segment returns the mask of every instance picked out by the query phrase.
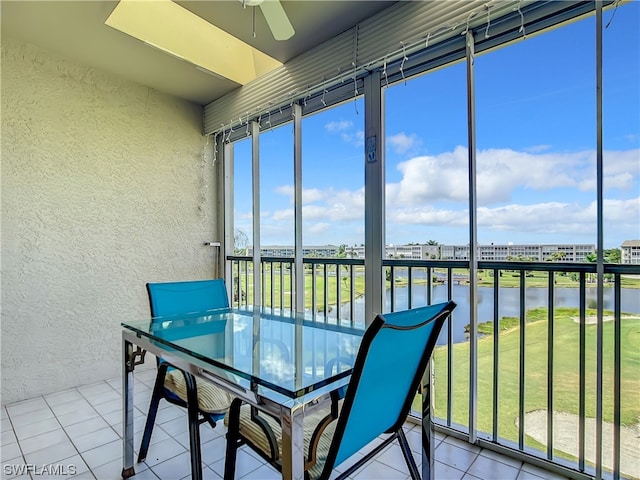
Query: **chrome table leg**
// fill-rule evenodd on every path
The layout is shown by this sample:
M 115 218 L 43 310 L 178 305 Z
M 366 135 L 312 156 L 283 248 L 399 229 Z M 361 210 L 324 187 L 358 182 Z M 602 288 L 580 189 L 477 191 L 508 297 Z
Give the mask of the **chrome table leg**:
M 122 406 L 123 438 L 123 468 L 121 474 L 123 480 L 135 475 L 134 462 L 134 433 L 133 414 L 134 384 L 133 373 L 136 355 L 134 351 L 133 346 L 125 337 L 123 332 L 122 386 Z
M 304 409 L 300 407 L 294 407 L 284 414 L 281 415 L 282 421 L 282 477 L 286 480 L 304 480 L 304 434 L 303 429 Z

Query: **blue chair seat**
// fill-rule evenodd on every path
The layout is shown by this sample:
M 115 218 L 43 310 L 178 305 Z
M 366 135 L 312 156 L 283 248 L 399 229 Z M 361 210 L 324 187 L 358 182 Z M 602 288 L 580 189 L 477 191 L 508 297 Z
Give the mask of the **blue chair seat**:
M 328 480 L 335 467 L 382 435 L 389 434 L 379 445 L 335 478 L 345 479 L 396 439 L 399 444 L 413 480 L 421 478 L 402 428 L 412 404 L 444 322 L 456 306 L 453 301 L 440 304 L 377 316 L 366 331 L 357 355 L 350 382 L 343 401 L 334 393 L 330 408 L 304 417 L 305 478 Z M 277 469 L 282 471 L 282 433 L 278 421 L 235 398 L 225 419 L 228 429 L 224 479 L 234 479 L 237 448 L 246 444 Z
M 190 431 L 197 430 L 200 423 L 206 422 L 215 427 L 217 421 L 223 418 L 232 400 L 230 395 L 213 384 L 195 377 L 177 368 L 162 360 L 158 360 L 158 369 L 137 462 L 145 461 L 147 455 L 160 400 L 164 400 L 188 409 Z M 146 285 L 149 299 L 152 322 L 161 321 L 163 317 L 206 311 L 228 307 L 229 303 L 225 284 L 223 279 L 178 282 L 150 283 Z M 192 455 L 192 463 L 199 463 L 200 454 L 198 445 L 198 451 Z M 197 405 L 190 405 L 187 399 L 192 395 L 197 399 Z

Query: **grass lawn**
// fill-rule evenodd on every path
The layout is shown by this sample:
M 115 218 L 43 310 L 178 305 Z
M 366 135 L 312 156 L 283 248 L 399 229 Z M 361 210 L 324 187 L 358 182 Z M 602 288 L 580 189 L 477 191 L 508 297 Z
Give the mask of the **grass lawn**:
M 578 316 L 578 308 L 557 308 L 554 321 L 553 342 L 553 410 L 575 414 L 579 414 L 579 324 L 572 319 Z M 546 307 L 528 310 L 525 331 L 525 413 L 536 410 L 547 410 L 547 380 L 548 324 Z M 499 337 L 499 365 L 498 384 L 499 400 L 498 431 L 501 438 L 518 442 L 517 420 L 519 400 L 519 357 L 520 328 L 517 324 L 502 331 Z M 621 321 L 621 424 L 634 425 L 640 421 L 640 321 L 636 318 Z M 493 336 L 489 334 L 478 340 L 478 430 L 492 433 L 493 392 Z M 453 345 L 453 393 L 452 421 L 464 425 L 468 423 L 469 342 Z M 604 322 L 603 327 L 604 337 L 603 404 L 604 422 L 613 422 L 613 360 L 614 322 Z M 596 379 L 596 325 L 586 325 L 586 417 L 595 417 Z M 434 353 L 435 371 L 435 416 L 446 419 L 447 409 L 447 347 L 437 347 Z M 536 441 L 526 437 L 526 445 L 542 448 Z M 588 310 L 586 315 L 595 315 L 595 310 Z
M 290 286 L 290 273 L 287 271 L 283 272 L 281 286 L 281 277 L 279 271 L 274 271 L 273 280 L 273 286 L 271 276 L 268 272 L 265 278 L 265 291 L 269 293 L 264 303 L 265 306 L 279 308 L 283 306 L 280 302 L 280 295 L 281 289 L 284 289 L 283 296 L 283 301 L 285 308 L 289 305 L 291 293 Z M 327 299 L 330 311 L 337 303 L 337 278 L 335 275 L 335 267 L 329 270 L 331 274 L 327 276 Z M 316 303 L 315 307 L 316 311 L 323 311 L 325 302 L 325 283 L 323 274 L 317 274 L 315 279 L 316 283 Z M 340 273 L 341 293 L 341 304 L 350 301 L 349 293 L 351 290 L 351 281 L 347 272 L 343 269 Z M 312 278 L 310 274 L 305 274 L 305 308 L 312 308 Z M 364 276 L 355 275 L 354 278 L 354 297 L 357 298 L 364 295 L 365 287 L 365 281 Z M 248 282 L 247 298 L 253 299 L 253 276 L 250 272 Z M 272 304 L 270 294 L 273 290 L 273 306 Z M 242 283 L 244 290 L 244 276 Z
M 548 272 L 530 271 L 526 273 L 526 287 L 548 287 Z M 502 270 L 500 278 L 500 287 L 520 287 L 520 272 L 516 271 Z M 554 273 L 554 283 L 556 287 L 578 287 L 579 283 L 576 276 L 572 277 L 570 273 L 564 274 L 561 272 Z M 493 271 L 489 270 L 479 270 L 478 285 L 492 287 L 494 282 Z M 624 274 L 621 278 L 621 286 L 624 288 L 640 288 L 640 276 L 626 276 Z M 595 286 L 595 276 L 587 277 L 587 285 L 591 285 Z M 609 282 L 605 281 L 605 287 L 613 287 L 613 281 Z

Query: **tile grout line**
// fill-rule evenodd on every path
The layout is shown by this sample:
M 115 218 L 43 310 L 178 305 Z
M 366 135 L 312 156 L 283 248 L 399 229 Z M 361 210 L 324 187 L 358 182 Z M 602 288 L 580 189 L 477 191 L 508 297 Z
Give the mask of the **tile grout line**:
M 23 452 L 21 444 L 17 436 L 11 417 L 7 408 L 3 404 L 7 418 L 11 426 L 11 430 L 16 440 L 16 443 L 20 453 L 23 463 L 26 462 L 26 459 Z M 4 459 L 3 461 L 3 466 L 4 464 Z
M 85 420 L 65 426 L 60 423 L 59 417 L 52 406 L 51 399 L 47 399 L 45 394 L 25 401 L 35 400 L 34 401 L 42 400 L 44 405 L 50 410 L 58 426 L 53 432 L 61 427 L 65 437 L 71 444 L 75 453 L 68 457 L 58 461 L 63 461 L 76 455 L 82 460 L 87 468 L 87 471 L 80 475 L 84 475 L 89 474 L 96 478 L 93 468 L 90 467 L 69 434 L 67 428 L 84 422 L 89 421 L 93 418 L 98 418 L 109 426 L 109 431 L 114 433 L 121 442 L 122 438 L 116 429 L 116 424 L 112 425 L 105 417 L 119 411 L 115 410 L 104 415 L 96 408 L 96 404 L 89 397 L 93 396 L 94 400 L 100 398 L 100 391 L 95 395 L 86 395 L 77 387 L 64 391 L 74 392 L 80 396 L 76 400 L 84 400 L 89 405 L 96 416 Z M 497 464 L 508 467 L 515 470 L 515 479 L 525 474 L 530 477 L 542 480 L 544 478 L 526 470 L 528 463 L 520 461 L 518 467 L 503 461 L 511 457 L 501 456 L 499 453 L 497 459 L 493 456 L 483 455 L 484 452 L 494 452 L 471 444 L 456 442 L 449 443 L 447 439 L 458 440 L 455 437 L 445 436 L 435 439 L 434 446 L 444 448 L 444 443 L 448 447 L 462 448 L 475 457 L 464 471 L 450 465 L 443 463 L 445 465 L 460 471 L 463 475 L 467 475 L 475 477 L 471 470 L 481 456 L 483 457 L 483 462 L 490 462 L 490 464 Z M 36 436 L 45 434 L 50 432 L 45 432 L 20 440 L 16 434 L 15 425 L 15 419 L 21 415 L 17 414 L 11 415 L 6 405 L 1 405 L 4 409 L 5 417 L 8 421 L 23 462 L 26 462 L 23 443 L 26 440 Z M 85 386 L 98 388 L 106 382 L 108 388 L 105 389 L 105 393 L 109 393 L 114 392 L 120 395 L 120 401 L 122 398 L 122 392 L 117 389 L 106 380 Z M 153 469 L 164 462 L 168 461 L 183 453 L 182 452 L 163 460 L 152 467 L 145 462 L 146 470 L 155 477 L 162 478 Z M 395 467 L 380 460 L 376 457 L 374 460 L 380 467 L 395 472 L 400 472 Z M 156 424 L 156 428 L 158 428 L 167 435 L 167 439 L 171 439 L 184 447 L 175 437 L 177 436 L 164 429 L 161 424 Z M 249 477 L 264 465 L 258 465 L 244 473 L 243 477 Z M 391 444 L 379 454 L 380 456 L 397 445 Z M 146 417 L 146 412 L 138 405 L 135 407 L 141 412 L 143 419 Z M 224 436 L 224 434 L 220 434 L 209 440 L 211 441 Z M 63 405 L 75 400 L 72 399 L 55 405 Z M 203 466 L 215 472 L 211 465 L 207 464 Z M 138 379 L 141 385 L 148 387 L 147 383 Z M 177 416 L 166 421 L 166 424 L 180 417 Z M 164 408 L 180 408 L 169 404 Z M 407 429 L 407 432 L 414 430 L 420 431 L 415 427 Z M 56 444 L 46 446 L 38 450 L 49 448 Z M 91 450 L 103 447 L 105 444 L 94 447 Z M 414 457 L 420 453 L 411 451 Z M 90 434 L 93 432 L 85 432 L 81 434 Z M 438 460 L 438 455 L 436 454 L 435 460 Z M 102 403 L 117 400 L 113 399 Z M 117 381 L 117 379 L 111 379 L 111 381 Z M 23 415 L 30 413 L 26 411 Z
M 99 418 L 106 423 L 109 428 L 114 432 L 118 439 L 122 440 L 122 436 L 116 431 L 113 425 L 107 420 L 104 417 L 95 407 L 92 401 L 88 398 L 78 389 L 79 394 L 85 399 L 96 412 Z M 91 385 L 97 385 L 101 383 L 107 384 L 113 391 L 120 394 L 120 402 L 122 402 L 122 396 L 121 398 L 122 393 L 116 390 L 111 386 L 107 380 Z M 120 409 L 121 413 L 122 413 L 121 407 Z M 98 448 L 100 447 L 95 447 Z M 83 458 L 84 461 L 84 457 Z
M 78 448 L 69 435 L 67 431 L 65 426 L 62 425 L 58 419 L 57 415 L 45 397 L 43 395 L 43 400 L 47 405 L 54 415 L 54 417 L 59 424 L 64 434 L 71 444 L 75 450 L 77 455 L 81 458 L 82 461 L 85 465 L 92 476 L 96 478 L 93 472 L 80 452 Z M 77 391 L 77 387 L 74 387 L 73 390 Z M 82 396 L 81 392 L 77 392 Z M 73 455 L 69 457 L 66 457 L 70 459 Z M 60 462 L 66 459 L 59 460 Z

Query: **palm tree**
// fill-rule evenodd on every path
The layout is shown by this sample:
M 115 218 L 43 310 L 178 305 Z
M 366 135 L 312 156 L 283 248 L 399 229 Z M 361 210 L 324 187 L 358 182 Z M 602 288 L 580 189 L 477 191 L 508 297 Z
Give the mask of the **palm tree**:
M 562 251 L 557 251 L 552 253 L 548 260 L 549 261 L 553 262 L 557 262 L 565 260 L 567 255 L 566 252 Z
M 591 252 L 585 256 L 585 260 L 589 263 L 595 263 L 597 260 L 597 253 L 595 252 Z
M 606 263 L 621 263 L 621 249 L 619 248 L 612 248 L 614 249 L 609 249 L 604 251 L 604 258 Z
M 585 260 L 589 263 L 596 263 L 597 261 L 598 255 L 597 257 L 597 252 L 591 252 L 585 256 Z M 587 274 L 587 283 L 591 283 L 596 280 L 595 279 L 594 274 L 588 273 Z
M 248 238 L 247 234 L 243 231 L 235 228 L 234 235 L 234 253 L 240 255 L 246 255 L 246 251 L 248 243 Z
M 604 250 L 603 261 L 606 263 L 621 263 L 621 250 L 617 248 L 610 249 Z M 585 260 L 590 263 L 594 263 L 597 262 L 597 251 L 588 254 L 585 256 Z M 612 281 L 613 275 L 611 274 L 604 274 L 605 281 Z M 593 274 L 587 274 L 588 281 L 591 282 L 595 281 Z

